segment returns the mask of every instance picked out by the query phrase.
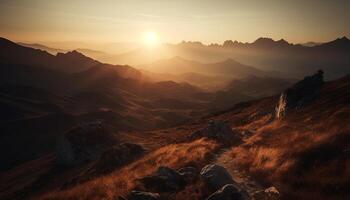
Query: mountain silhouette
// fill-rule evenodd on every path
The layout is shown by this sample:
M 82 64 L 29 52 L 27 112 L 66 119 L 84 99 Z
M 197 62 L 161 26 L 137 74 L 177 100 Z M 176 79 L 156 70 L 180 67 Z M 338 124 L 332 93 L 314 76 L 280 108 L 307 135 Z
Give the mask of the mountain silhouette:
M 321 68 L 326 72 L 326 79 L 331 79 L 338 78 L 350 72 L 346 66 L 350 65 L 350 60 L 348 54 L 350 46 L 347 37 L 337 39 L 332 41 L 314 45 L 310 47 L 299 44 L 292 44 L 283 39 L 276 41 L 270 38 L 266 38 L 262 37 L 251 43 L 243 43 L 238 41 L 226 40 L 223 45 L 205 45 L 199 42 L 186 42 L 178 44 L 165 44 L 158 47 L 157 53 L 142 48 L 118 55 L 111 56 L 107 59 L 102 60 L 106 62 L 118 64 L 127 64 L 141 66 L 161 60 L 169 59 L 177 56 L 187 60 L 192 60 L 207 64 L 211 63 L 220 62 L 230 58 L 250 66 L 254 66 L 260 70 L 265 71 L 274 71 L 287 78 L 301 78 L 306 74 L 311 73 Z
M 4 158 L 0 166 L 1 170 L 8 169 L 18 164 L 52 151 L 55 147 L 56 138 L 65 131 L 82 122 L 101 120 L 109 124 L 112 130 L 144 130 L 156 127 L 167 127 L 203 114 L 200 110 L 205 110 L 210 96 L 199 88 L 184 83 L 180 84 L 175 82 L 155 82 L 150 80 L 139 71 L 129 66 L 104 64 L 85 56 L 77 51 L 73 51 L 65 53 L 59 53 L 55 56 L 41 50 L 21 46 L 6 39 L 0 39 L 0 107 L 2 111 L 0 115 L 2 129 L 1 134 L 1 157 Z M 194 112 L 192 116 L 187 114 L 190 110 Z M 45 145 L 40 145 L 41 141 L 45 141 Z
M 171 73 L 175 74 L 194 73 L 198 73 L 206 75 L 223 75 L 228 77 L 232 77 L 241 78 L 250 75 L 263 75 L 267 73 L 254 67 L 242 64 L 230 58 L 220 62 L 212 63 L 201 63 L 196 61 L 188 60 L 178 56 L 169 59 L 159 60 L 155 62 L 140 66 L 140 68 L 150 71 L 158 73 Z
M 288 42 L 283 39 L 276 41 L 270 38 L 259 38 L 252 43 L 249 45 L 253 48 L 280 48 L 287 47 L 291 46 Z
M 337 38 L 336 40 L 324 43 L 314 47 L 326 50 L 335 50 L 340 49 L 346 51 L 350 51 L 350 40 L 346 37 L 345 36 L 341 38 Z
M 1 57 L 1 61 L 6 63 L 26 65 L 39 66 L 45 67 L 64 72 L 71 73 L 80 71 L 85 70 L 94 65 L 98 64 L 98 62 L 81 54 L 76 51 L 69 52 L 65 53 L 59 53 L 55 56 L 48 53 L 48 52 L 37 49 L 21 46 L 4 38 L 0 38 L 0 47 L 1 51 L 0 55 Z
M 53 55 L 55 55 L 60 52 L 61 53 L 67 52 L 68 50 L 61 49 L 57 48 L 48 47 L 48 46 L 36 43 L 33 43 L 33 44 L 18 42 L 20 43 L 16 43 L 22 46 L 29 47 L 35 49 L 39 49 L 47 52 Z
M 348 70 L 347 37 L 312 47 L 291 44 L 283 40 L 274 41 L 268 38 L 261 38 L 252 43 L 226 42 L 225 46 L 189 42 L 179 45 L 168 45 L 164 47 L 166 58 L 158 59 L 160 54 L 144 50 L 135 50 L 123 58 L 155 55 L 157 59 L 142 67 L 156 72 L 147 72 L 128 65 L 114 65 L 95 60 L 75 50 L 54 55 L 44 51 L 22 46 L 2 38 L 0 42 L 0 157 L 1 199 L 38 199 L 121 198 L 128 193 L 158 196 L 147 191 L 156 192 L 167 199 L 170 189 L 173 196 L 178 199 L 199 199 L 215 197 L 230 188 L 239 196 L 249 195 L 254 197 L 277 195 L 303 199 L 336 199 L 350 196 L 347 189 L 349 174 L 347 169 L 349 144 L 349 93 L 350 75 L 333 81 L 323 81 L 323 70 L 294 84 L 295 79 L 276 78 L 277 72 L 265 70 L 270 66 L 290 74 L 308 71 L 319 66 L 329 66 L 326 70 L 345 74 Z M 211 176 L 203 176 L 209 173 L 221 176 L 231 184 L 218 191 L 222 186 L 212 188 Z M 205 90 L 197 85 L 213 84 L 221 85 L 214 90 Z M 207 62 L 193 61 L 187 57 L 200 59 L 203 55 Z M 141 187 L 145 192 L 131 192 Z M 260 65 L 242 64 L 252 62 Z M 232 181 L 240 178 L 239 184 Z M 274 187 L 263 189 L 265 185 Z

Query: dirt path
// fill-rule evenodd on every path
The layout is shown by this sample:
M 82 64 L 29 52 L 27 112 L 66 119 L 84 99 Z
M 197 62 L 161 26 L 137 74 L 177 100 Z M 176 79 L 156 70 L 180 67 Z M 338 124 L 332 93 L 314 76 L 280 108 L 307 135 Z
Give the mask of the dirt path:
M 217 153 L 217 158 L 215 162 L 214 163 L 222 166 L 226 168 L 229 172 L 235 181 L 240 184 L 241 188 L 247 191 L 250 196 L 255 192 L 264 189 L 264 188 L 251 177 L 246 174 L 245 173 L 234 168 L 232 163 L 233 159 L 230 154 L 230 148 L 228 149 L 223 149 L 218 155 Z

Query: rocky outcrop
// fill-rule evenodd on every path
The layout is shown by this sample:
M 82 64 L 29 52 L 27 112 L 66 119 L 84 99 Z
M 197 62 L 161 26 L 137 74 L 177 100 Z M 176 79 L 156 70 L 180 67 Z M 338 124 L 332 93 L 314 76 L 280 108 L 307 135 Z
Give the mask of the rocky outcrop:
M 187 184 L 188 183 L 192 183 L 198 178 L 199 174 L 198 170 L 194 167 L 188 166 L 190 167 L 185 167 L 178 170 L 178 173 L 183 177 Z
M 128 200 L 156 200 L 160 199 L 160 195 L 158 193 L 154 193 L 139 191 L 132 191 L 129 195 L 127 199 Z
M 237 184 L 232 178 L 228 171 L 223 167 L 219 165 L 213 164 L 209 165 L 207 165 L 201 170 L 200 175 L 200 176 L 203 181 L 210 189 L 214 191 L 218 190 L 227 184 Z
M 232 129 L 228 123 L 229 122 L 221 121 L 213 121 L 209 122 L 208 126 L 193 133 L 188 137 L 191 139 L 196 139 L 204 137 L 206 137 L 210 139 L 214 139 L 223 144 L 228 145 L 232 145 L 241 143 L 242 141 L 238 133 L 233 132 Z
M 244 190 L 242 188 L 239 184 L 235 182 L 229 173 L 224 167 L 214 164 L 210 165 L 208 165 L 204 167 L 201 171 L 200 175 L 202 180 L 207 187 L 209 191 L 216 191 L 208 197 L 207 200 L 242 200 L 249 199 L 249 197 L 248 193 Z
M 142 190 L 155 193 L 160 194 L 161 198 L 168 199 L 168 195 L 177 193 L 190 186 L 193 184 L 197 185 L 198 183 L 202 187 L 205 194 L 201 197 L 202 199 L 206 198 L 208 200 L 243 200 L 250 199 L 248 193 L 244 190 L 242 186 L 235 182 L 227 170 L 224 167 L 214 164 L 203 167 L 200 173 L 200 179 L 197 179 L 198 175 L 198 170 L 194 167 L 185 167 L 178 170 L 177 171 L 168 167 L 159 167 L 158 171 L 151 175 L 145 177 L 139 180 L 142 184 L 135 187 L 139 190 Z M 211 193 L 209 197 L 206 196 Z
M 239 188 L 232 184 L 227 184 L 217 191 L 208 197 L 206 200 L 243 200 L 247 199 L 243 193 Z
M 85 161 L 89 161 L 98 159 L 105 150 L 109 148 L 117 142 L 113 134 L 109 132 L 103 127 L 102 122 L 96 121 L 98 122 L 85 123 L 63 134 L 57 143 L 57 149 L 56 153 L 59 164 L 68 165 L 73 165 L 81 163 Z
M 276 200 L 280 199 L 280 194 L 278 190 L 274 187 L 270 187 L 264 190 L 258 191 L 253 194 L 253 199 L 256 200 Z
M 175 191 L 179 191 L 181 189 L 185 186 L 185 180 L 183 176 L 181 176 L 181 174 L 175 170 L 168 167 L 159 167 L 157 172 L 152 175 L 144 177 L 145 178 L 140 179 L 141 184 L 142 183 L 143 187 L 150 191 L 165 192 Z
M 319 70 L 315 75 L 305 77 L 305 78 L 283 92 L 280 96 L 278 104 L 276 108 L 276 117 L 279 118 L 283 117 L 289 110 L 302 108 L 303 107 L 309 104 L 314 100 L 316 99 L 319 94 L 319 92 L 324 82 L 323 79 L 323 71 Z

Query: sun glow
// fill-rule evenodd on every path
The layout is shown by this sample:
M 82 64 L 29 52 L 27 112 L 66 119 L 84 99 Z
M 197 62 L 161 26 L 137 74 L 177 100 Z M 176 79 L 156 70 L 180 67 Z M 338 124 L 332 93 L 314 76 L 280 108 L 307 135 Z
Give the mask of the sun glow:
M 151 48 L 155 47 L 159 45 L 159 38 L 157 33 L 153 31 L 148 31 L 146 32 L 145 32 L 143 37 L 143 41 L 146 46 Z

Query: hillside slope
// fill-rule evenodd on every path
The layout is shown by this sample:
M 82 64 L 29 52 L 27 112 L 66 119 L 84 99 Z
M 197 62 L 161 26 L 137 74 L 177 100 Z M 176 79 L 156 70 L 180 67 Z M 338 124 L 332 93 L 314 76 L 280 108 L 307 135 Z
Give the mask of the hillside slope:
M 126 194 L 138 185 L 138 180 L 156 171 L 159 166 L 166 166 L 178 169 L 185 166 L 194 166 L 199 168 L 209 163 L 216 163 L 225 167 L 234 178 L 251 194 L 260 189 L 266 187 L 274 186 L 280 191 L 282 199 L 347 199 L 350 195 L 348 190 L 349 184 L 349 144 L 350 90 L 350 75 L 338 80 L 327 82 L 323 85 L 315 99 L 310 103 L 296 109 L 291 109 L 281 118 L 276 118 L 276 108 L 279 103 L 279 96 L 274 96 L 252 101 L 237 104 L 229 110 L 177 127 L 146 132 L 123 132 L 118 134 L 122 141 L 138 143 L 147 149 L 147 154 L 140 159 L 116 169 L 108 174 L 84 182 L 84 170 L 78 175 L 71 175 L 75 167 L 59 173 L 61 177 L 54 183 L 44 186 L 42 182 L 37 182 L 31 188 L 37 192 L 32 191 L 26 195 L 40 196 L 44 199 L 81 199 L 100 198 L 113 199 L 120 195 Z M 223 145 L 218 141 L 207 138 L 191 141 L 188 136 L 197 131 L 207 126 L 210 121 L 222 121 L 227 121 L 235 134 L 239 134 L 242 139 L 243 143 L 229 147 Z M 196 181 L 177 193 L 160 193 L 168 199 L 202 199 L 208 196 L 208 191 L 200 182 Z M 16 174 L 16 170 L 27 170 L 20 167 L 5 176 L 6 180 L 21 181 Z M 58 190 L 59 186 L 78 176 L 81 181 Z M 49 177 L 57 177 L 57 172 L 43 172 L 41 180 L 45 180 Z M 41 163 L 49 166 L 53 164 L 51 159 Z M 79 169 L 88 169 L 90 165 L 79 166 Z M 33 177 L 28 173 L 27 178 Z M 248 179 L 255 182 L 253 185 Z M 11 191 L 9 185 L 7 191 Z
M 21 46 L 1 37 L 0 42 L 0 106 L 2 110 L 0 115 L 2 130 L 0 136 L 1 151 L 2 161 L 0 165 L 1 170 L 8 169 L 16 165 L 54 151 L 56 140 L 63 132 L 83 122 L 102 121 L 112 127 L 114 132 L 122 130 L 145 130 L 157 127 L 166 127 L 177 124 L 186 120 L 201 116 L 206 108 L 210 95 L 198 88 L 190 85 L 166 81 L 160 82 L 152 82 L 139 71 L 129 66 L 103 64 L 77 52 L 60 53 L 54 56 L 44 51 Z

